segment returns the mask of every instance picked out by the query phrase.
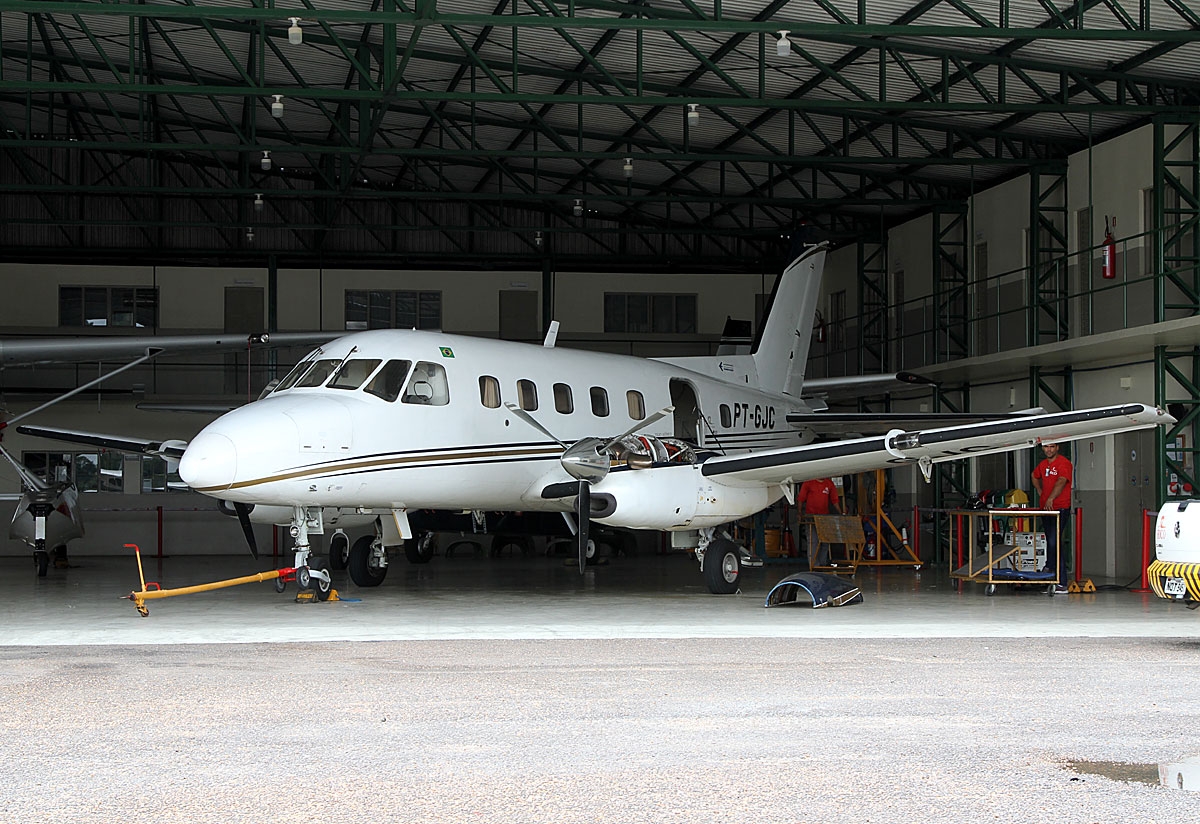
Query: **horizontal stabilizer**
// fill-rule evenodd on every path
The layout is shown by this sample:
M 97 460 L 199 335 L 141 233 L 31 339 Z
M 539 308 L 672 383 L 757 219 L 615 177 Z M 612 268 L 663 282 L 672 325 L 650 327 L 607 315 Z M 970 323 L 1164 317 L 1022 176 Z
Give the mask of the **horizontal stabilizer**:
M 154 455 L 177 460 L 181 458 L 186 447 L 186 442 L 175 440 L 152 440 L 35 426 L 21 425 L 15 429 L 19 434 L 73 443 L 78 443 L 126 452 Z

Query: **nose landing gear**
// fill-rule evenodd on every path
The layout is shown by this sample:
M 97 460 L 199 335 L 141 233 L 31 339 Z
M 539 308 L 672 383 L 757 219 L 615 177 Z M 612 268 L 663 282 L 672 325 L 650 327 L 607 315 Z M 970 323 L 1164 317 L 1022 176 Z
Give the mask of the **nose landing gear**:
M 293 579 L 300 590 L 311 590 L 319 601 L 327 601 L 332 593 L 332 581 L 325 560 L 318 556 L 310 556 L 311 551 L 308 536 L 310 527 L 318 533 L 322 532 L 321 509 L 296 506 L 293 512 L 293 518 L 290 531 L 295 543 L 294 567 L 295 571 Z M 276 583 L 276 591 L 283 592 L 286 588 L 286 580 L 279 578 Z

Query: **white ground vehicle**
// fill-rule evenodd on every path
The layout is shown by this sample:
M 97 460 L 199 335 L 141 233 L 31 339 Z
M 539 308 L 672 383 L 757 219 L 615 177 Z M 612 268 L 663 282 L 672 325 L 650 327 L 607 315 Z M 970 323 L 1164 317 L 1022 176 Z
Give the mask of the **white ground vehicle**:
M 1171 501 L 1160 509 L 1156 520 L 1155 535 L 1156 560 L 1152 562 L 1148 570 L 1149 581 L 1155 593 L 1162 598 L 1185 602 L 1192 610 L 1200 605 L 1200 500 Z

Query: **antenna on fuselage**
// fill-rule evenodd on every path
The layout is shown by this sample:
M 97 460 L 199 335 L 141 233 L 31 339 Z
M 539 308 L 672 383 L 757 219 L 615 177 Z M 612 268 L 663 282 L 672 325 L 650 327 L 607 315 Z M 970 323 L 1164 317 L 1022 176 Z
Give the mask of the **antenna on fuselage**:
M 543 345 L 546 348 L 554 348 L 556 341 L 559 328 L 559 322 L 556 320 L 551 321 L 544 340 Z

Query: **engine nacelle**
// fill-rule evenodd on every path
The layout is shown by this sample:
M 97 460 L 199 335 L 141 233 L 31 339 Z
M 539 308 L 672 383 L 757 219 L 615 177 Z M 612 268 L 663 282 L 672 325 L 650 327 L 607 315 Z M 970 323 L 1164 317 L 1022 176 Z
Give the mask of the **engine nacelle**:
M 602 481 L 592 486 L 592 520 L 612 526 L 669 531 L 712 527 L 748 516 L 760 511 L 783 495 L 778 487 L 760 487 L 748 488 L 727 486 L 702 475 L 699 464 L 613 471 Z

